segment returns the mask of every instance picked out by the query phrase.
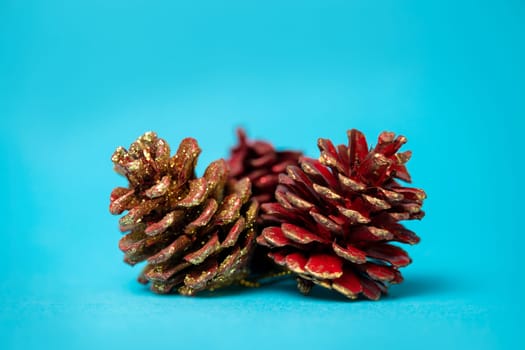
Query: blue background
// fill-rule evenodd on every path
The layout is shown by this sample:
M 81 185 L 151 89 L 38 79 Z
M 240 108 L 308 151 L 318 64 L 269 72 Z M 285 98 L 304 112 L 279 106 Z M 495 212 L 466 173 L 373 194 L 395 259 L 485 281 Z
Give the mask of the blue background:
M 522 162 L 525 73 L 524 8 L 523 1 L 237 1 L 15 1 L 0 0 L 0 191 L 2 277 L 0 281 L 0 349 L 52 348 L 226 348 L 273 348 L 286 345 L 295 348 L 360 349 L 385 348 L 518 348 L 524 345 L 523 287 Z M 235 141 L 234 128 L 244 125 L 252 137 L 271 139 L 278 147 L 296 148 L 317 157 L 316 138 L 325 136 L 341 144 L 348 128 L 362 129 L 373 143 L 381 130 L 391 130 L 407 136 L 414 155 L 409 165 L 415 185 L 427 190 L 426 219 L 408 225 L 422 236 L 422 244 L 408 248 L 415 262 L 404 270 L 406 283 L 391 288 L 391 295 L 378 302 L 349 302 L 318 289 L 311 297 L 302 297 L 289 282 L 260 289 L 221 291 L 210 297 L 155 296 L 134 281 L 139 269 L 126 266 L 119 251 L 117 221 L 108 211 L 110 189 L 126 182 L 112 171 L 110 156 L 117 145 L 127 146 L 144 131 L 155 130 L 175 147 L 184 136 L 197 137 L 203 150 L 198 169 L 226 154 Z

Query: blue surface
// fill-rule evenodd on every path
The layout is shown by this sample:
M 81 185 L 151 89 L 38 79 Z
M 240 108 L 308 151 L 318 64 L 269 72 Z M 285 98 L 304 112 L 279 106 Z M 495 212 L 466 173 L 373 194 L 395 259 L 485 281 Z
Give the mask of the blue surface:
M 296 348 L 357 349 L 390 348 L 417 349 L 474 349 L 523 348 L 523 256 L 524 234 L 520 218 L 523 204 L 522 163 L 525 72 L 524 7 L 521 1 L 305 1 L 284 4 L 280 1 L 247 2 L 97 1 L 0 1 L 0 145 L 2 157 L 0 176 L 2 231 L 0 249 L 3 265 L 0 286 L 0 349 L 52 348 L 57 349 L 127 348 L 206 349 L 275 348 L 288 344 Z M 279 147 L 294 147 L 316 156 L 316 137 L 327 137 L 344 143 L 346 128 L 361 128 L 372 142 L 384 128 L 406 135 L 414 155 L 409 165 L 415 185 L 428 191 L 425 220 L 408 224 L 423 238 L 420 245 L 408 248 L 415 262 L 404 270 L 406 283 L 391 288 L 391 295 L 378 302 L 350 302 L 318 290 L 310 298 L 299 295 L 290 283 L 279 283 L 264 289 L 221 291 L 212 296 L 190 297 L 152 295 L 134 281 L 138 271 L 122 264 L 117 219 L 108 213 L 109 192 L 126 181 L 113 173 L 109 158 L 116 146 L 128 144 L 146 130 L 155 130 L 175 146 L 185 136 L 197 137 L 204 151 L 199 162 L 200 171 L 213 159 L 225 156 L 235 140 L 234 127 L 245 126 L 251 136 L 269 138 Z

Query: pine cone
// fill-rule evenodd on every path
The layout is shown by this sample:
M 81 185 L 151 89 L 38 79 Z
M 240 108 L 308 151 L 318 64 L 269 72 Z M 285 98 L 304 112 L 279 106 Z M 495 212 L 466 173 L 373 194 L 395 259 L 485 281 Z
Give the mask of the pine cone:
M 238 180 L 247 177 L 251 180 L 253 196 L 260 204 L 275 201 L 274 195 L 278 182 L 279 173 L 283 173 L 288 165 L 296 165 L 302 153 L 297 151 L 278 151 L 268 142 L 260 140 L 249 140 L 244 130 L 240 128 L 237 130 L 238 144 L 230 150 L 230 157 L 227 161 L 231 170 L 230 175 L 233 178 Z M 257 246 L 254 253 L 253 261 L 251 265 L 252 275 L 251 277 L 257 280 L 281 275 L 284 269 L 275 265 L 268 257 L 268 248 L 261 246 Z
M 182 141 L 176 154 L 171 158 L 169 144 L 152 132 L 147 132 L 136 140 L 128 150 L 118 147 L 112 157 L 116 171 L 128 178 L 129 188 L 116 187 L 111 194 L 110 212 L 116 215 L 128 211 L 119 221 L 121 232 L 129 232 L 119 241 L 119 247 L 125 254 L 124 261 L 131 265 L 147 260 L 147 263 L 138 280 L 143 283 L 152 282 L 151 289 L 159 293 L 168 293 L 177 288 L 180 294 L 191 295 L 202 290 L 211 290 L 238 282 L 249 274 L 248 264 L 254 247 L 255 232 L 253 226 L 257 215 L 258 203 L 251 199 L 251 184 L 247 177 L 238 181 L 228 180 L 228 165 L 223 159 L 210 163 L 201 179 L 195 176 L 195 165 L 201 151 L 195 139 L 187 138 Z
M 425 215 L 420 206 L 426 197 L 424 190 L 402 186 L 396 179 L 411 182 L 410 177 L 405 166 L 411 155 L 410 151 L 397 153 L 407 138 L 388 132 L 382 132 L 374 149 L 369 150 L 364 135 L 356 130 L 349 130 L 348 135 L 349 144 L 335 147 L 329 140 L 319 138 L 318 145 L 321 152 L 319 160 L 302 157 L 299 162 L 300 166 L 288 166 L 285 174 L 280 175 L 275 195 L 277 202 L 262 205 L 264 219 L 269 225 L 256 240 L 259 244 L 273 248 L 269 255 L 277 264 L 284 266 L 298 275 L 298 288 L 306 294 L 314 283 L 337 291 L 352 299 L 360 295 L 376 300 L 387 291 L 387 283 L 400 283 L 402 278 L 399 268 L 407 265 L 412 261 L 405 251 L 389 243 L 394 242 L 414 244 L 419 242 L 419 237 L 398 222 L 402 220 L 420 219 Z
M 295 165 L 301 155 L 301 152 L 293 151 L 278 151 L 268 142 L 259 140 L 253 141 L 248 140 L 244 129 L 237 129 L 238 143 L 231 151 L 228 161 L 231 171 L 230 176 L 236 179 L 240 179 L 247 176 L 252 182 L 252 190 L 254 198 L 261 204 L 267 202 L 274 201 L 274 193 L 278 183 L 278 175 L 284 171 L 288 165 Z

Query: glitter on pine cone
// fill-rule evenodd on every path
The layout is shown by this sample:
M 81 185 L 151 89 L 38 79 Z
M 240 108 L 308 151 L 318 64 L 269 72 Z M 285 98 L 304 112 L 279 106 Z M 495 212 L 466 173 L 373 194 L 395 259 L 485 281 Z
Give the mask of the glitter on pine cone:
M 270 143 L 260 140 L 256 140 L 252 141 L 248 139 L 243 129 L 237 129 L 238 140 L 238 144 L 230 150 L 230 157 L 227 161 L 231 170 L 230 176 L 236 179 L 247 177 L 251 180 L 253 197 L 260 203 L 264 203 L 274 201 L 274 193 L 278 183 L 278 175 L 284 172 L 288 165 L 296 165 L 302 153 L 297 151 L 277 151 Z
M 113 190 L 110 197 L 110 212 L 115 215 L 128 211 L 119 221 L 121 231 L 128 233 L 119 241 L 119 247 L 125 254 L 124 262 L 133 265 L 146 260 L 146 265 L 138 280 L 143 283 L 151 282 L 151 289 L 158 293 L 169 293 L 177 290 L 180 294 L 191 295 L 203 290 L 211 290 L 241 282 L 249 273 L 248 265 L 254 248 L 255 231 L 253 225 L 257 215 L 258 203 L 251 199 L 251 181 L 246 178 L 235 181 L 228 178 L 228 164 L 222 159 L 210 163 L 201 178 L 195 176 L 196 161 L 201 151 L 195 139 L 187 138 L 181 142 L 175 155 L 171 157 L 169 144 L 152 132 L 147 132 L 132 143 L 129 150 L 118 146 L 112 157 L 116 172 L 126 177 L 129 183 L 128 188 L 118 187 Z
M 275 262 L 297 274 L 299 291 L 307 294 L 314 283 L 334 290 L 354 299 L 360 296 L 376 300 L 386 293 L 388 284 L 402 283 L 402 275 L 398 269 L 412 263 L 405 251 L 391 242 L 414 244 L 419 243 L 419 237 L 398 222 L 403 220 L 420 219 L 425 215 L 421 208 L 426 195 L 423 190 L 403 186 L 396 180 L 412 181 L 405 166 L 411 155 L 410 151 L 398 152 L 407 139 L 390 132 L 381 132 L 376 147 L 369 149 L 363 134 L 355 129 L 348 131 L 348 145 L 334 146 L 330 140 L 319 138 L 320 160 L 303 157 L 299 160 L 299 166 L 288 166 L 285 174 L 279 175 L 279 184 L 275 193 L 277 203 L 262 204 L 263 218 L 268 225 L 257 239 L 258 244 L 269 247 L 272 251 L 268 254 Z

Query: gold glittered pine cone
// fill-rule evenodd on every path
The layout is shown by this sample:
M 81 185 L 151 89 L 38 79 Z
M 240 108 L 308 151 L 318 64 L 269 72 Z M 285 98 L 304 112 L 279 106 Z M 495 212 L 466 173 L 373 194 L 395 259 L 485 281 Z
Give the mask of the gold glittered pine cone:
M 397 152 L 407 139 L 390 132 L 381 132 L 376 147 L 369 149 L 364 134 L 354 129 L 348 131 L 348 145 L 334 146 L 330 140 L 319 138 L 318 145 L 321 153 L 318 160 L 302 157 L 298 166 L 288 166 L 285 174 L 280 175 L 275 195 L 277 202 L 262 204 L 263 217 L 267 226 L 257 240 L 258 244 L 271 248 L 269 256 L 278 264 L 297 274 L 299 289 L 305 294 L 315 284 L 337 291 L 352 299 L 362 296 L 375 300 L 387 292 L 388 284 L 400 283 L 403 279 L 399 269 L 409 264 L 411 260 L 407 253 L 392 242 L 414 244 L 419 242 L 419 237 L 401 224 L 402 220 L 420 219 L 425 215 L 421 208 L 426 195 L 423 190 L 402 185 L 396 180 L 412 181 L 405 166 L 411 155 L 411 151 Z
M 138 279 L 142 283 L 151 282 L 151 289 L 158 293 L 168 293 L 175 291 L 185 295 L 192 295 L 203 290 L 212 290 L 239 282 L 249 274 L 249 264 L 254 247 L 255 231 L 253 226 L 257 215 L 258 203 L 251 199 L 251 184 L 249 179 L 244 178 L 237 181 L 228 177 L 228 164 L 222 159 L 212 162 L 200 178 L 195 176 L 195 166 L 201 150 L 194 138 L 183 139 L 175 155 L 171 156 L 169 144 L 152 132 L 147 132 L 132 143 L 128 150 L 118 146 L 112 157 L 115 170 L 128 179 L 128 187 L 116 187 L 110 195 L 110 212 L 115 215 L 128 211 L 119 221 L 121 231 L 127 234 L 119 241 L 119 247 L 125 254 L 124 261 L 132 266 L 146 260 L 146 264 Z

